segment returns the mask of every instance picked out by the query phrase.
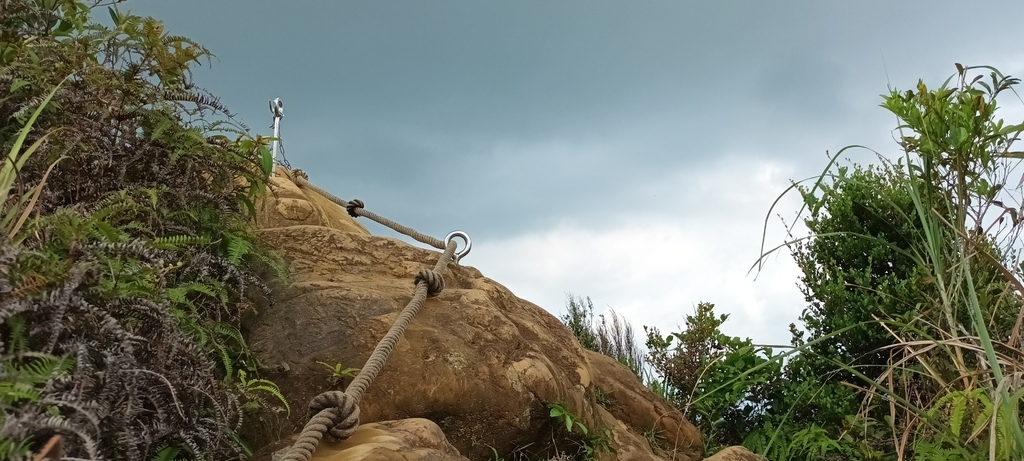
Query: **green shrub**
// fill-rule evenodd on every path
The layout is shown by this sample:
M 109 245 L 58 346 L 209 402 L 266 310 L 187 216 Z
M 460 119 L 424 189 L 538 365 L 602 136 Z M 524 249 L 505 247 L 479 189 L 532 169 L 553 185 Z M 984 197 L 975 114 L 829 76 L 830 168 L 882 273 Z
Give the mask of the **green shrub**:
M 755 429 L 760 427 L 769 397 L 774 390 L 780 375 L 781 361 L 770 348 L 753 345 L 751 340 L 724 335 L 719 329 L 729 315 L 715 316 L 713 303 L 699 303 L 694 314 L 685 317 L 685 327 L 682 331 L 663 336 L 657 328 L 644 327 L 647 334 L 648 362 L 658 377 L 657 386 L 704 434 L 706 451 L 714 452 L 726 446 L 738 445 Z
M 997 97 L 1019 82 L 989 67 L 967 68 L 957 64 L 957 74 L 933 90 L 920 81 L 915 90 L 886 94 L 883 106 L 899 118 L 899 143 L 905 154 L 895 165 L 884 161 L 881 168 L 833 168 L 843 149 L 810 188 L 797 186 L 811 215 L 806 221 L 812 234 L 808 240 L 788 242 L 804 272 L 805 292 L 811 305 L 802 317 L 810 339 L 794 334 L 802 354 L 787 363 L 785 381 L 775 396 L 764 428 L 749 437 L 746 444 L 773 459 L 1022 459 L 1024 455 L 1024 421 L 1019 412 L 1024 390 L 1018 377 L 1024 363 L 1020 345 L 1023 286 L 1019 262 L 1020 210 L 1007 204 L 1021 196 L 1023 185 L 1008 174 L 1023 155 L 1011 147 L 1024 130 L 1024 124 L 1007 124 L 995 117 Z

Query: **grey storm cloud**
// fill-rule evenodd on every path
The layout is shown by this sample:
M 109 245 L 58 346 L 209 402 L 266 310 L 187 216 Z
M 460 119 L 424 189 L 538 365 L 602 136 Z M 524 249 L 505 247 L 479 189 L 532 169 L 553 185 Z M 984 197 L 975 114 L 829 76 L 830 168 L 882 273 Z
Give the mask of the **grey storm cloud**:
M 934 87 L 954 71 L 953 63 L 988 64 L 1014 75 L 1024 72 L 1024 52 L 1019 51 L 1020 0 L 969 3 L 946 0 L 778 1 L 447 0 L 411 1 L 129 0 L 118 7 L 163 20 L 169 33 L 191 37 L 218 55 L 212 66 L 196 70 L 196 82 L 220 97 L 254 133 L 270 134 L 268 100 L 278 96 L 286 102 L 282 131 L 287 159 L 318 185 L 345 199 L 362 198 L 373 211 L 435 236 L 460 228 L 474 237 L 473 266 L 555 313 L 566 291 L 595 296 L 595 303 L 620 308 L 641 324 L 671 327 L 690 303 L 708 299 L 734 314 L 730 333 L 783 343 L 805 302 L 795 286 L 799 272 L 784 253 L 772 258 L 756 284 L 746 271 L 757 258 L 767 210 L 789 181 L 819 174 L 830 153 L 850 144 L 866 144 L 889 156 L 895 151 L 891 131 L 896 121 L 879 106 L 887 85 L 908 89 L 922 77 Z M 792 223 L 799 199 L 787 196 L 769 218 L 767 246 L 779 245 L 785 237 L 777 215 Z M 854 161 L 871 162 L 873 153 L 849 152 Z M 369 223 L 371 233 L 395 235 Z
M 708 2 L 532 1 L 500 2 L 458 1 L 404 2 L 177 0 L 173 2 L 131 1 L 121 7 L 164 20 L 171 32 L 195 38 L 219 55 L 212 69 L 197 72 L 198 82 L 223 98 L 255 132 L 268 133 L 267 99 L 280 96 L 287 106 L 283 132 L 288 160 L 309 172 L 313 180 L 345 197 L 361 197 L 377 209 L 441 231 L 453 221 L 469 221 L 495 236 L 523 231 L 567 215 L 596 222 L 611 208 L 660 206 L 637 195 L 641 185 L 669 177 L 680 169 L 699 170 L 726 155 L 769 157 L 793 163 L 849 143 L 888 140 L 887 133 L 864 135 L 855 125 L 884 117 L 877 95 L 885 91 L 887 68 L 895 82 L 909 87 L 919 76 L 951 73 L 953 61 L 987 47 L 949 11 L 965 6 L 952 2 L 886 2 L 752 1 Z M 986 16 L 987 27 L 1011 26 L 1007 15 Z

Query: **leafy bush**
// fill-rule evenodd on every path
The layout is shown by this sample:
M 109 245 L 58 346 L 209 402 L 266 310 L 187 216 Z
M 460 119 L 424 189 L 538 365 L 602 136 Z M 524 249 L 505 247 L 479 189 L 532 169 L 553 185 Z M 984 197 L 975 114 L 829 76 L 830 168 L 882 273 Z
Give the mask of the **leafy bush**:
M 720 327 L 729 317 L 725 314 L 715 317 L 713 303 L 699 303 L 693 315 L 686 315 L 684 330 L 663 337 L 657 328 L 646 327 L 648 354 L 647 360 L 660 380 L 656 387 L 664 392 L 703 433 L 707 451 L 712 452 L 727 446 L 740 444 L 749 433 L 761 426 L 761 417 L 766 409 L 767 401 L 780 376 L 781 362 L 769 348 L 752 345 L 752 340 L 727 336 L 720 331 Z
M 804 273 L 805 293 L 811 305 L 802 316 L 809 335 L 807 343 L 799 332 L 793 340 L 803 352 L 786 365 L 786 380 L 774 397 L 764 428 L 747 438 L 747 445 L 774 459 L 1020 459 L 1024 454 L 1024 420 L 1018 412 L 1024 395 L 1018 373 L 1024 366 L 1020 347 L 1022 302 L 1021 266 L 1014 256 L 1019 253 L 1021 184 L 1008 176 L 1023 154 L 1011 149 L 1024 124 L 1009 125 L 995 118 L 997 96 L 1019 82 L 990 68 L 966 68 L 957 64 L 957 74 L 935 90 L 919 82 L 915 91 L 891 91 L 882 104 L 900 119 L 899 142 L 906 155 L 894 165 L 884 161 L 881 168 L 840 167 L 830 174 L 841 152 L 811 188 L 799 188 L 811 216 L 805 221 L 813 233 L 809 241 L 789 242 Z

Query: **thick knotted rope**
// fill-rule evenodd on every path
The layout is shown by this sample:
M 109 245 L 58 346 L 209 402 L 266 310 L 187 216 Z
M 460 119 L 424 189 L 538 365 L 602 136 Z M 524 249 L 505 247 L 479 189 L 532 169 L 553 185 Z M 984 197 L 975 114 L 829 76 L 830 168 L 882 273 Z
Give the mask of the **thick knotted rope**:
M 336 391 L 325 392 L 317 396 L 310 402 L 309 411 L 312 416 L 297 440 L 281 461 L 308 461 L 322 438 L 327 435 L 334 440 L 342 440 L 352 435 L 358 425 L 359 411 L 358 404 L 365 391 L 383 367 L 389 355 L 428 296 L 436 296 L 444 288 L 443 275 L 448 263 L 453 259 L 457 245 L 455 241 L 450 241 L 432 270 L 424 269 L 416 276 L 414 295 L 398 317 L 388 332 L 379 342 L 364 366 L 344 392 Z
M 420 233 L 411 228 L 402 225 L 396 222 L 364 209 L 364 204 L 361 200 L 355 199 L 352 202 L 341 199 L 309 182 L 303 176 L 295 175 L 294 182 L 301 187 L 308 188 L 317 192 L 345 209 L 350 216 L 355 217 L 365 217 L 391 228 L 396 231 L 406 235 L 420 242 L 441 250 L 445 249 L 445 243 L 441 240 L 425 234 Z
M 345 207 L 347 212 L 351 217 L 355 218 L 360 217 L 356 210 L 364 208 L 365 205 L 363 201 L 358 199 L 354 199 L 351 201 L 349 201 L 347 206 Z
M 427 296 L 432 297 L 436 296 L 445 288 L 444 280 L 442 275 L 431 270 L 424 268 L 416 276 L 415 281 L 418 285 L 422 281 L 427 287 Z

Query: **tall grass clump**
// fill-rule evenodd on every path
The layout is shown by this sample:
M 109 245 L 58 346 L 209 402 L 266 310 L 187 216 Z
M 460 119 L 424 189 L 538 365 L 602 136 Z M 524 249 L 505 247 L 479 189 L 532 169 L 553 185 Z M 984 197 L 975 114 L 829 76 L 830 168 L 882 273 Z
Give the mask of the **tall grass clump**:
M 900 119 L 899 134 L 909 177 L 908 188 L 923 236 L 914 248 L 914 256 L 933 279 L 935 293 L 921 310 L 920 318 L 910 322 L 888 322 L 893 334 L 892 361 L 868 390 L 867 407 L 878 396 L 901 403 L 888 405 L 894 432 L 894 447 L 898 453 L 912 453 L 921 459 L 946 459 L 959 456 L 983 459 L 1024 459 L 1024 423 L 1019 412 L 1023 390 L 1024 354 L 1020 348 L 1021 319 L 1024 315 L 1019 253 L 1021 181 L 1012 174 L 1022 154 L 1012 149 L 1024 126 L 996 119 L 997 99 L 1020 81 L 988 67 L 970 68 L 957 65 L 958 73 L 933 91 L 920 82 L 915 90 L 890 92 L 883 105 Z M 988 74 L 975 75 L 981 69 Z
M 793 185 L 803 196 L 811 237 L 787 242 L 804 274 L 805 295 L 812 305 L 803 313 L 805 331 L 793 331 L 800 352 L 786 364 L 786 384 L 779 388 L 764 428 L 751 434 L 745 444 L 773 459 L 851 459 L 994 460 L 1024 459 L 1024 421 L 1020 413 L 1024 388 L 1024 353 L 1021 346 L 1024 287 L 1020 257 L 1023 181 L 1017 168 L 1024 153 L 1013 149 L 1024 124 L 1009 124 L 997 118 L 997 99 L 1015 95 L 1013 88 L 1019 81 L 989 67 L 957 67 L 957 73 L 934 89 L 920 82 L 910 91 L 889 91 L 882 105 L 900 121 L 895 132 L 903 154 L 893 162 L 879 155 L 880 167 L 840 166 L 836 164 L 854 145 L 839 152 L 823 173 L 807 186 Z
M 629 321 L 611 309 L 607 315 L 599 315 L 595 316 L 593 303 L 589 297 L 575 296 L 568 293 L 566 304 L 567 313 L 561 317 L 562 322 L 570 329 L 584 348 L 598 352 L 613 358 L 625 365 L 639 377 L 644 377 L 644 353 L 636 342 L 633 327 Z

